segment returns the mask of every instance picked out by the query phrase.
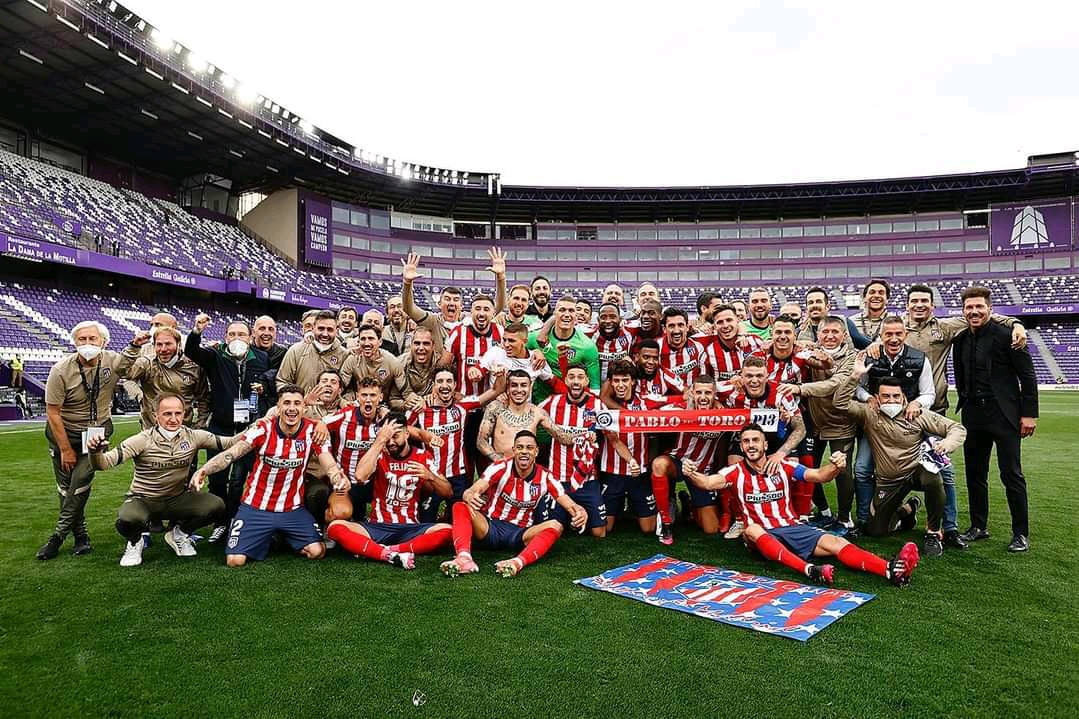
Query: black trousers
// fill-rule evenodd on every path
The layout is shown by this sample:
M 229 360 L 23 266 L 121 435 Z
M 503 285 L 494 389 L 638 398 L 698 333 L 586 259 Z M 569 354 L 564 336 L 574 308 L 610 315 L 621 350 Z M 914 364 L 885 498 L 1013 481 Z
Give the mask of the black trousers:
M 962 419 L 968 434 L 963 446 L 970 517 L 972 526 L 983 529 L 988 527 L 989 498 L 988 493 L 988 478 L 990 457 L 994 444 L 997 452 L 997 462 L 1001 480 L 1004 486 L 1011 517 L 1013 535 L 1029 536 L 1028 505 L 1026 482 L 1021 466 L 1021 439 L 1018 431 L 1003 414 L 996 401 L 989 400 L 984 402 L 966 404 L 962 412 Z
M 222 499 L 226 506 L 226 513 L 224 518 L 225 526 L 230 523 L 239 506 L 245 482 L 254 465 L 255 455 L 253 451 L 235 461 L 229 468 L 210 475 L 208 479 L 209 492 Z M 243 429 L 243 425 L 233 426 L 222 426 L 211 422 L 207 430 L 214 434 L 229 437 Z M 214 450 L 206 449 L 206 456 L 207 462 L 221 452 Z

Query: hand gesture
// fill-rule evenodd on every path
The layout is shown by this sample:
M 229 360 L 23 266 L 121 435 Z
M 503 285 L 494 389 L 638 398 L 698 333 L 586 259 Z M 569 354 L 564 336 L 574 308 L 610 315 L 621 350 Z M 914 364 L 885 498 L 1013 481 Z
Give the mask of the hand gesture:
M 571 348 L 568 343 L 561 343 L 557 345 L 557 353 L 559 358 L 568 358 L 571 352 Z
M 346 347 L 347 350 L 357 355 L 362 354 L 359 341 L 357 337 L 352 337 L 347 340 Z
M 438 435 L 434 435 L 428 443 L 429 446 L 435 448 L 442 448 L 445 444 L 445 440 L 442 436 Z
M 150 332 L 146 331 L 139 331 L 134 334 L 131 344 L 136 347 L 143 347 L 150 339 Z
M 335 465 L 330 472 L 330 478 L 333 488 L 338 491 L 345 491 L 349 489 L 352 484 L 340 467 Z
M 638 475 L 642 473 L 642 469 L 639 463 L 635 460 L 630 460 L 629 465 L 629 471 L 630 475 L 634 476 Z
M 323 421 L 319 420 L 316 424 L 314 431 L 313 429 L 312 439 L 318 444 L 325 444 L 329 439 L 329 433 L 328 428 Z
M 575 503 L 572 509 L 571 520 L 571 524 L 579 533 L 584 531 L 588 518 L 587 511 L 579 505 Z
M 92 452 L 99 452 L 109 445 L 108 439 L 102 435 L 96 435 L 87 440 L 87 449 Z
M 922 413 L 923 409 L 921 404 L 916 400 L 908 403 L 904 414 L 906 421 L 913 421 Z
M 546 356 L 538 349 L 533 349 L 530 353 L 529 357 L 531 366 L 533 370 L 538 371 L 542 370 L 547 364 Z
M 880 359 L 882 348 L 882 344 L 879 340 L 875 340 L 864 351 L 864 355 L 865 355 L 874 360 Z
M 376 442 L 384 445 L 397 431 L 401 429 L 401 425 L 395 421 L 389 421 L 380 428 L 376 436 Z
M 413 412 L 422 409 L 425 405 L 425 398 L 419 395 L 413 395 L 411 398 L 405 401 L 405 406 L 408 411 Z
M 470 487 L 462 493 L 462 499 L 468 506 L 477 511 L 482 511 L 485 503 L 485 499 L 483 495 L 478 492 L 474 487 Z
M 490 264 L 485 269 L 498 277 L 504 276 L 506 269 L 506 265 L 505 256 L 502 250 L 497 247 L 491 247 L 487 252 Z
M 863 376 L 869 371 L 866 362 L 867 351 L 863 351 L 856 354 L 854 364 L 852 370 L 852 375 L 860 379 Z
M 1026 347 L 1027 343 L 1027 333 L 1026 328 L 1019 324 L 1014 324 L 1012 331 L 1012 349 L 1022 349 Z
M 409 461 L 406 465 L 406 470 L 426 480 L 429 480 L 433 478 L 433 474 L 429 468 L 425 463 L 414 461 Z
M 199 334 L 203 333 L 205 327 L 211 323 L 210 317 L 204 313 L 200 313 L 195 319 L 194 328 L 194 332 Z
M 778 472 L 782 463 L 785 459 L 785 456 L 777 452 L 767 457 L 767 460 L 765 466 L 765 472 L 770 475 Z
M 406 258 L 402 259 L 402 280 L 406 282 L 411 282 L 420 277 L 418 270 L 420 260 L 420 256 L 415 253 L 409 253 Z
M 777 394 L 793 396 L 797 396 L 801 394 L 801 389 L 800 385 L 791 383 L 782 383 L 777 388 Z
M 483 377 L 483 372 L 477 367 L 473 366 L 468 368 L 466 375 L 467 379 L 471 381 L 476 382 L 480 381 Z
M 846 454 L 842 452 L 833 452 L 830 457 L 830 461 L 833 466 L 835 466 L 838 471 L 841 472 L 847 467 L 847 461 Z
M 199 468 L 192 476 L 188 484 L 191 491 L 200 492 L 205 482 L 206 476 L 203 469 Z
M 304 397 L 304 406 L 312 406 L 320 404 L 319 396 L 324 385 L 318 384 L 313 387 Z

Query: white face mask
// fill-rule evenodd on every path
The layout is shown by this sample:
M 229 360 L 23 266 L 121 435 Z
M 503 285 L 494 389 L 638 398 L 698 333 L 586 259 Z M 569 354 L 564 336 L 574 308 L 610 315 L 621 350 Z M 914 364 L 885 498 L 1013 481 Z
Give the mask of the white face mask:
M 172 358 L 166 361 L 162 361 L 161 364 L 168 368 L 171 368 L 176 365 L 180 357 L 180 353 L 178 352 L 172 356 Z
M 896 403 L 889 403 L 887 404 L 881 404 L 880 407 L 881 412 L 892 418 L 895 417 L 903 411 L 904 405 Z
M 821 347 L 828 355 L 833 357 L 839 353 L 844 349 L 843 344 L 837 347 L 832 349 Z
M 180 429 L 172 430 L 168 430 L 163 427 L 159 427 L 159 431 L 166 439 L 171 440 L 175 438 L 179 433 Z
M 228 350 L 234 357 L 242 357 L 247 354 L 249 347 L 248 343 L 242 340 L 237 339 L 228 343 Z
M 83 359 L 87 361 L 91 361 L 98 357 L 102 348 L 96 345 L 90 344 L 85 344 L 76 348 L 76 350 Z
M 326 344 L 320 342 L 316 340 L 313 343 L 316 348 L 319 352 L 323 352 L 328 350 L 332 347 L 332 343 Z

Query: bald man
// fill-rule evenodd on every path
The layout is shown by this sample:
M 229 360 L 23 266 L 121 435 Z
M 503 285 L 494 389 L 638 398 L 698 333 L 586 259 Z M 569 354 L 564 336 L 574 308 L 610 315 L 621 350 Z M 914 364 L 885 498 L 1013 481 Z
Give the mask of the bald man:
M 276 404 L 276 375 L 288 348 L 276 342 L 277 329 L 275 320 L 268 315 L 262 315 L 255 319 L 252 328 L 252 347 L 267 353 L 269 371 L 265 373 L 266 383 L 267 402 L 271 405 Z
M 372 308 L 363 313 L 361 321 L 361 325 L 370 325 L 376 328 L 378 332 L 380 341 L 380 349 L 389 353 L 395 357 L 399 356 L 399 348 L 393 343 L 386 340 L 384 335 L 385 315 L 378 309 Z

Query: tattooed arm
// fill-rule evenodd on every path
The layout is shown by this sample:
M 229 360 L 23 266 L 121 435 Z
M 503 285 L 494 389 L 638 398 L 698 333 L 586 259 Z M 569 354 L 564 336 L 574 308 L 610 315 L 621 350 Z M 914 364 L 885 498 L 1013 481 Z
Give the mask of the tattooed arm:
M 476 447 L 484 456 L 493 461 L 504 459 L 494 448 L 491 442 L 498 415 L 506 407 L 500 401 L 494 400 L 484 410 L 476 441 Z
M 206 476 L 223 470 L 229 467 L 233 462 L 249 453 L 254 446 L 242 438 L 227 449 L 211 459 L 194 473 L 189 483 L 189 487 L 194 491 L 200 491 L 205 481 Z
M 573 445 L 575 440 L 575 436 L 559 428 L 552 420 L 547 412 L 535 407 L 534 411 L 538 413 L 538 421 L 539 425 L 546 429 L 555 440 L 563 445 Z

